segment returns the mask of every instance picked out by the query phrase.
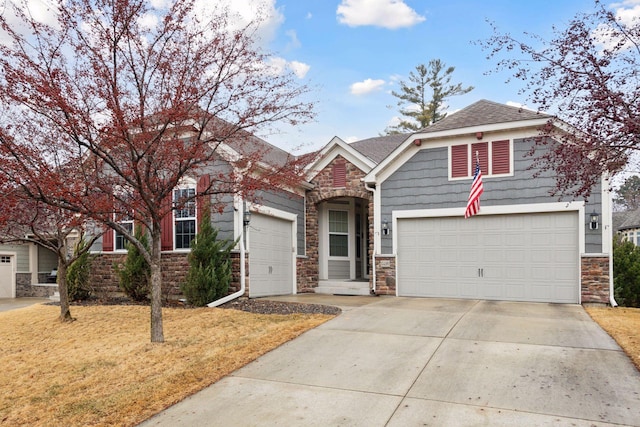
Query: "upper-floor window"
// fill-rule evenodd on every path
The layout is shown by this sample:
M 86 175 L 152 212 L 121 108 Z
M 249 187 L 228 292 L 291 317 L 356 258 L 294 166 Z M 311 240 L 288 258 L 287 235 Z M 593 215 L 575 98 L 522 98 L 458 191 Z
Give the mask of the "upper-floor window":
M 476 158 L 478 158 L 482 172 L 484 177 L 511 175 L 513 173 L 512 166 L 512 155 L 513 147 L 510 140 L 501 140 L 489 142 L 481 142 L 469 144 L 461 144 L 451 146 L 449 152 L 449 178 L 456 179 L 471 178 L 475 170 Z
M 174 240 L 176 249 L 190 249 L 191 241 L 195 239 L 196 233 L 196 189 L 195 184 L 188 183 L 174 190 L 173 194 L 174 208 Z

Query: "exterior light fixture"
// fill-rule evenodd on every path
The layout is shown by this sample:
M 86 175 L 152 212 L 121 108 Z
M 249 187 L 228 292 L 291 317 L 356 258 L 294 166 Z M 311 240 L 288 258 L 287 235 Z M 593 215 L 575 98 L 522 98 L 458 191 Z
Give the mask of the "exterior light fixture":
M 382 222 L 382 234 L 384 235 L 388 235 L 390 231 L 389 229 L 388 222 L 385 218 Z
M 590 222 L 589 227 L 591 230 L 595 230 L 598 229 L 599 218 L 599 214 L 594 211 L 590 214 Z
M 251 212 L 247 209 L 243 214 L 243 223 L 246 228 L 249 224 L 251 219 Z

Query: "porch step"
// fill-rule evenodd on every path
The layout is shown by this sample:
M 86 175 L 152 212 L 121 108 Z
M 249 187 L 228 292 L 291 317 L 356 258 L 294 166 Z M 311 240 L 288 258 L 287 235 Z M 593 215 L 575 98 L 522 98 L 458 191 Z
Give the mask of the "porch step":
M 58 291 L 56 291 L 48 298 L 53 301 L 58 302 L 60 301 L 60 295 Z
M 315 293 L 321 294 L 344 295 L 370 295 L 370 290 L 368 281 L 348 281 L 344 282 L 334 281 L 320 281 L 319 286 L 315 288 Z

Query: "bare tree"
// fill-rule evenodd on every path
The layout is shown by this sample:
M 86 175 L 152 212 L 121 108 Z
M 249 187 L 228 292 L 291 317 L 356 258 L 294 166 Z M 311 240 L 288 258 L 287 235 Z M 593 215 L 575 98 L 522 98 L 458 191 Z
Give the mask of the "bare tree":
M 240 29 L 232 29 L 230 16 L 224 10 L 215 10 L 209 17 L 196 17 L 193 0 L 176 0 L 165 8 L 143 0 L 67 0 L 57 2 L 56 22 L 50 25 L 36 21 L 18 7 L 13 11 L 30 31 L 26 36 L 14 29 L 0 16 L 0 26 L 11 37 L 11 43 L 0 47 L 0 101 L 5 108 L 4 137 L 0 137 L 4 152 L 17 166 L 12 173 L 27 177 L 30 173 L 23 158 L 33 155 L 45 166 L 52 156 L 41 148 L 52 145 L 57 156 L 76 168 L 70 182 L 60 175 L 61 186 L 50 185 L 32 193 L 37 200 L 88 216 L 116 230 L 137 247 L 151 266 L 151 342 L 164 342 L 161 305 L 161 221 L 175 209 L 189 200 L 172 201 L 172 192 L 185 177 L 207 176 L 196 197 L 213 197 L 223 194 L 249 194 L 259 189 L 296 183 L 300 177 L 292 159 L 265 165 L 264 158 L 270 155 L 264 147 L 253 143 L 251 134 L 279 123 L 297 125 L 313 118 L 313 104 L 299 101 L 309 88 L 297 84 L 293 73 L 278 74 L 267 66 L 269 55 L 260 51 L 254 41 L 257 22 Z M 150 239 L 149 250 L 117 219 L 129 216 L 146 229 Z M 207 165 L 221 160 L 232 166 L 227 173 L 207 174 Z M 242 156 L 230 154 L 229 146 Z

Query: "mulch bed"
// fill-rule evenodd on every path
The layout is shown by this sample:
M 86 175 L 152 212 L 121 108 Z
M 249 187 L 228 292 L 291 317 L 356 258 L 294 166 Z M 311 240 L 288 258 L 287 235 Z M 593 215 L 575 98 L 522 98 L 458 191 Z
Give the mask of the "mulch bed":
M 340 314 L 342 310 L 338 307 L 318 304 L 311 304 L 292 302 L 273 301 L 266 299 L 258 299 L 240 298 L 219 306 L 219 308 L 226 309 L 232 309 L 261 314 L 280 314 L 285 315 L 297 313 L 308 314 L 324 314 L 335 315 Z M 69 305 L 76 306 L 109 305 L 149 305 L 148 302 L 138 302 L 126 297 L 120 297 L 98 298 L 94 297 L 87 300 L 78 301 L 74 301 Z M 178 300 L 169 300 L 162 304 L 166 307 L 191 309 L 195 307 Z M 47 304 L 55 305 L 59 305 L 59 301 Z

